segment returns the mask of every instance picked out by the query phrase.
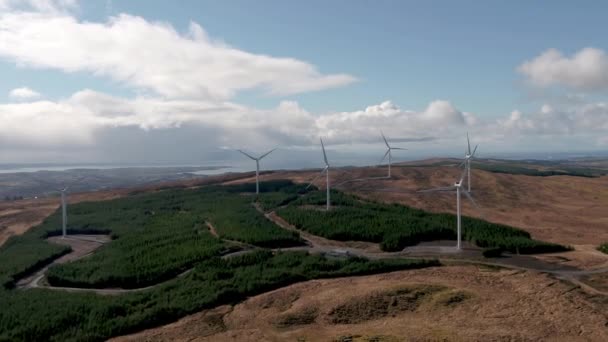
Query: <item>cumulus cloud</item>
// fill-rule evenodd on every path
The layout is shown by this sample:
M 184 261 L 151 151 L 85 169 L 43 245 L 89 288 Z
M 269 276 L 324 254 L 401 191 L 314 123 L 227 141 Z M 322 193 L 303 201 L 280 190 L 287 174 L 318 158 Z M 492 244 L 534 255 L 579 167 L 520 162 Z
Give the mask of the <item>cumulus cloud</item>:
M 61 12 L 71 10 L 77 8 L 77 0 L 0 0 L 0 9 L 5 11 L 10 10 L 32 10 L 42 12 Z
M 436 134 L 445 134 L 456 131 L 460 132 L 471 122 L 476 121 L 471 113 L 465 113 L 455 108 L 449 101 L 437 100 L 432 102 L 422 111 L 403 110 L 389 100 L 377 105 L 370 106 L 361 111 L 332 113 L 320 116 L 316 119 L 316 124 L 319 134 L 328 137 L 328 141 L 340 143 L 355 142 L 368 142 L 377 141 L 380 129 L 397 140 L 410 139 L 424 139 L 429 140 L 429 132 Z
M 39 98 L 41 94 L 27 87 L 19 87 L 21 88 L 16 88 L 10 91 L 8 96 L 12 99 L 19 100 L 23 100 Z
M 543 105 L 538 111 L 527 114 L 517 110 L 512 112 L 507 118 L 497 120 L 497 126 L 492 127 L 492 130 L 497 133 L 524 135 L 539 135 L 558 136 L 578 134 L 602 134 L 608 127 L 608 104 L 600 102 L 586 104 L 568 109 L 556 109 L 547 104 Z
M 73 94 L 68 98 L 56 101 L 38 101 L 0 105 L 0 136 L 16 141 L 51 142 L 64 143 L 68 141 L 75 143 L 91 143 L 99 129 L 126 127 L 135 127 L 144 130 L 169 129 L 194 124 L 221 132 L 222 141 L 215 142 L 218 146 L 234 144 L 256 146 L 274 144 L 293 146 L 304 146 L 314 142 L 322 135 L 329 143 L 336 144 L 377 141 L 380 130 L 395 139 L 403 141 L 426 141 L 434 139 L 427 132 L 437 133 L 453 131 L 467 126 L 467 116 L 445 101 L 434 101 L 421 111 L 403 110 L 389 101 L 358 111 L 317 114 L 309 112 L 294 101 L 283 101 L 273 109 L 256 109 L 229 102 L 162 98 L 141 96 L 131 99 L 113 96 L 87 89 Z
M 188 33 L 178 33 L 169 23 L 148 21 L 141 17 L 123 14 L 110 18 L 106 23 L 83 22 L 66 13 L 33 11 L 9 11 L 0 15 L 0 55 L 25 67 L 57 69 L 66 72 L 86 72 L 113 79 L 133 88 L 169 98 L 201 98 L 217 100 L 228 100 L 241 90 L 259 89 L 273 95 L 286 95 L 320 90 L 347 85 L 355 81 L 355 77 L 345 74 L 322 74 L 314 65 L 292 58 L 282 58 L 246 52 L 212 39 L 199 24 L 191 23 Z
M 330 144 L 379 144 L 382 130 L 391 141 L 404 143 L 431 142 L 448 146 L 463 142 L 464 133 L 469 130 L 477 141 L 497 141 L 513 143 L 513 136 L 548 137 L 571 135 L 589 135 L 599 144 L 606 144 L 606 139 L 601 137 L 608 127 L 608 106 L 604 103 L 589 103 L 583 95 L 576 93 L 567 101 L 573 105 L 565 109 L 551 102 L 532 112 L 514 111 L 501 118 L 488 120 L 463 110 L 447 100 L 436 100 L 421 108 L 405 109 L 390 101 L 374 104 L 360 110 L 323 113 L 310 112 L 295 101 L 281 100 L 274 108 L 260 109 L 231 102 L 239 91 L 254 89 L 277 95 L 295 94 L 341 86 L 355 81 L 355 77 L 344 74 L 323 74 L 312 64 L 295 59 L 248 53 L 211 38 L 199 24 L 192 23 L 187 33 L 180 33 L 167 23 L 152 22 L 140 17 L 122 14 L 101 23 L 80 21 L 69 13 L 78 4 L 71 0 L 0 0 L 0 57 L 14 62 L 21 67 L 59 70 L 67 73 L 83 72 L 114 80 L 134 89 L 137 96 L 126 98 L 85 89 L 55 100 L 40 100 L 40 94 L 26 87 L 14 89 L 9 95 L 16 103 L 0 104 L 0 141 L 7 149 L 16 146 L 32 152 L 46 149 L 57 151 L 80 146 L 90 150 L 103 150 L 111 156 L 124 145 L 130 145 L 122 158 L 129 159 L 138 142 L 143 142 L 138 155 L 152 156 L 177 149 L 164 149 L 170 145 L 188 145 L 189 150 L 212 146 L 246 147 L 253 150 L 261 150 L 271 146 L 304 147 L 316 144 L 320 135 Z M 606 55 L 600 49 L 585 49 L 569 58 L 552 49 L 518 68 L 532 82 L 542 86 L 563 85 L 583 90 L 608 88 Z
M 594 48 L 585 48 L 570 57 L 565 56 L 557 50 L 553 49 L 549 49 L 537 57 L 520 65 L 517 70 L 524 75 L 532 84 L 540 86 L 565 86 L 577 89 L 586 90 L 603 90 L 608 89 L 608 55 L 602 50 Z
M 391 141 L 409 143 L 430 142 L 452 147 L 454 142 L 461 143 L 465 132 L 470 131 L 477 141 L 515 144 L 513 137 L 560 137 L 575 135 L 587 135 L 599 143 L 606 140 L 599 139 L 608 128 L 608 103 L 591 103 L 565 110 L 547 104 L 532 112 L 515 111 L 498 120 L 482 120 L 473 114 L 459 110 L 449 102 L 441 100 L 433 101 L 421 110 L 406 110 L 389 101 L 351 112 L 312 113 L 293 101 L 283 101 L 273 108 L 259 109 L 228 102 L 149 97 L 123 98 L 85 89 L 58 101 L 34 101 L 0 105 L 0 142 L 5 146 L 38 146 L 46 148 L 56 148 L 64 146 L 89 146 L 101 149 L 113 141 L 111 132 L 122 132 L 120 140 L 133 135 L 150 142 L 151 137 L 160 137 L 166 141 L 172 136 L 177 137 L 187 131 L 192 137 L 197 130 L 201 132 L 200 141 L 201 148 L 225 146 L 260 150 L 273 146 L 304 148 L 317 143 L 320 135 L 331 145 L 349 144 L 360 145 L 381 143 L 379 132 L 383 131 Z

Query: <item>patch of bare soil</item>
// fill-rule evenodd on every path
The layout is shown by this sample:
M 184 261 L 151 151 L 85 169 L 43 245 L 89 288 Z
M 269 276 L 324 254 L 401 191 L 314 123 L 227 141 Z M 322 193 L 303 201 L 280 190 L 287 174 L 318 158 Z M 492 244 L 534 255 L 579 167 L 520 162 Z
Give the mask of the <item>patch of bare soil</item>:
M 18 288 L 38 287 L 42 284 L 39 284 L 43 279 L 45 273 L 49 267 L 55 264 L 61 264 L 80 259 L 89 255 L 102 246 L 102 245 L 111 241 L 110 235 L 69 235 L 64 238 L 60 236 L 50 237 L 47 240 L 53 243 L 70 246 L 72 250 L 71 252 L 60 257 L 55 260 L 49 265 L 39 270 L 35 273 L 25 278 L 21 279 L 16 283 Z
M 593 300 L 570 284 L 559 281 L 545 274 L 499 269 L 480 270 L 477 266 L 447 266 L 360 277 L 319 280 L 300 283 L 251 298 L 229 310 L 225 307 L 201 312 L 187 317 L 173 324 L 114 339 L 113 341 L 372 341 L 401 341 L 405 340 L 434 341 L 507 341 L 511 340 L 594 341 L 608 341 L 608 301 Z M 209 330 L 209 314 L 217 314 L 222 309 L 221 319 L 216 318 L 214 328 Z
M 354 324 L 382 318 L 389 316 L 395 316 L 403 312 L 413 312 L 430 299 L 434 295 L 447 289 L 443 286 L 423 285 L 414 285 L 386 291 L 377 291 L 373 293 L 352 299 L 348 302 L 335 307 L 328 313 L 328 319 L 331 324 Z M 443 304 L 449 298 L 441 301 Z
M 595 245 L 574 245 L 575 250 L 573 251 L 562 253 L 556 253 L 537 255 L 535 257 L 542 260 L 553 263 L 558 264 L 576 267 L 580 269 L 589 270 L 599 269 L 608 267 L 608 255 L 600 252 Z
M 582 277 L 581 281 L 586 284 L 587 284 L 597 290 L 608 294 L 608 273 L 602 273 L 600 274 L 595 274 Z
M 301 325 L 305 325 L 314 323 L 317 318 L 319 313 L 318 308 L 314 307 L 307 307 L 279 316 L 275 324 L 279 328 L 287 328 Z
M 60 198 L 43 198 L 39 199 L 32 199 L 16 201 L 9 201 L 0 202 L 0 246 L 9 238 L 14 235 L 18 235 L 22 234 L 32 227 L 41 224 L 43 220 L 57 210 L 60 206 Z M 68 205 L 75 203 L 87 201 L 98 201 L 107 200 L 120 197 L 127 194 L 127 190 L 117 190 L 115 191 L 101 191 L 97 192 L 72 194 L 68 196 Z

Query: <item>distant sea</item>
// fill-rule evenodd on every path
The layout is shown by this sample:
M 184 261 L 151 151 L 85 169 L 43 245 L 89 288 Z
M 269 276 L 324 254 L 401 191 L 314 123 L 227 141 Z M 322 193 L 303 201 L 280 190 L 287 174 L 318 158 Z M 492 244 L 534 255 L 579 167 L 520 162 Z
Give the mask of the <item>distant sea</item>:
M 232 172 L 242 172 L 255 170 L 255 165 L 252 161 L 245 159 L 230 159 L 223 161 L 210 161 L 199 164 L 193 163 L 177 163 L 173 164 L 167 163 L 136 164 L 106 163 L 76 163 L 72 164 L 50 163 L 12 163 L 0 164 L 0 174 L 17 173 L 28 173 L 42 171 L 64 171 L 77 169 L 94 170 L 102 170 L 128 168 L 201 168 L 197 171 L 187 172 L 196 175 L 214 175 Z M 277 151 L 260 165 L 262 170 L 298 169 L 307 168 L 318 168 L 323 166 L 322 157 L 319 151 L 310 151 L 306 153 L 295 153 L 288 151 Z M 547 160 L 561 160 L 587 157 L 608 158 L 608 152 L 591 151 L 593 152 L 528 152 L 506 153 L 480 153 L 479 158 L 486 158 L 520 160 L 526 159 Z M 380 161 L 380 157 L 385 151 L 379 150 L 377 154 L 346 154 L 328 150 L 328 157 L 333 166 L 362 166 L 377 165 Z M 404 161 L 420 160 L 438 157 L 446 157 L 461 158 L 463 155 L 445 154 L 424 154 L 417 151 L 405 151 L 397 156 L 393 156 L 393 163 Z
M 200 168 L 200 170 L 188 173 L 199 175 L 213 175 L 231 172 L 241 172 L 240 167 L 222 166 L 213 166 L 190 164 L 104 164 L 0 164 L 0 174 L 17 173 L 30 173 L 42 171 L 54 171 L 58 172 L 72 170 L 104 170 L 130 168 Z

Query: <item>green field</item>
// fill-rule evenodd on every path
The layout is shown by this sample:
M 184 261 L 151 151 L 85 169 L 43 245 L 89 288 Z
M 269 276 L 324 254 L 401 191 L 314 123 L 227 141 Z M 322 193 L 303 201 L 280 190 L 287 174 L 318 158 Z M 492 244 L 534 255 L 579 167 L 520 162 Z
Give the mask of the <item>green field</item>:
M 598 250 L 606 254 L 608 254 L 608 243 L 605 243 L 601 245 L 598 248 Z
M 297 282 L 313 279 L 378 273 L 439 265 L 435 260 L 390 259 L 375 261 L 360 258 L 332 259 L 300 252 L 272 252 L 269 248 L 298 245 L 303 242 L 297 234 L 277 227 L 254 208 L 253 184 L 231 186 L 208 186 L 197 189 L 172 189 L 107 201 L 70 205 L 69 233 L 98 233 L 111 234 L 113 241 L 97 250 L 93 255 L 70 263 L 52 266 L 48 272 L 48 280 L 51 285 L 100 288 L 109 287 L 134 288 L 155 285 L 144 291 L 105 296 L 88 293 L 73 293 L 43 289 L 13 289 L 14 281 L 71 250 L 45 241 L 47 237 L 60 234 L 60 212 L 54 213 L 39 226 L 18 237 L 13 237 L 0 248 L 0 304 L 0 341 L 101 341 L 113 336 L 129 333 L 170 322 L 191 313 L 223 304 L 237 303 L 247 297 Z M 263 206 L 279 206 L 298 199 L 289 193 L 302 188 L 287 181 L 263 183 L 259 203 Z M 235 248 L 234 244 L 221 238 L 241 241 L 260 247 L 243 255 L 221 257 Z M 212 222 L 221 237 L 214 237 L 204 225 L 205 221 Z M 191 270 L 179 277 L 186 270 Z
M 293 202 L 288 206 L 277 211 L 279 215 L 298 228 L 319 236 L 342 241 L 354 240 L 380 243 L 384 251 L 397 251 L 420 242 L 456 238 L 456 216 L 449 214 L 435 214 L 396 204 L 383 204 L 365 200 L 337 191 L 332 191 L 332 203 L 334 207 L 328 212 L 313 207 L 325 204 L 325 193 L 317 191 L 306 195 Z M 485 248 L 495 248 L 514 253 L 536 253 L 562 251 L 569 249 L 563 246 L 531 239 L 530 234 L 520 229 L 468 217 L 462 217 L 463 231 L 463 239 Z

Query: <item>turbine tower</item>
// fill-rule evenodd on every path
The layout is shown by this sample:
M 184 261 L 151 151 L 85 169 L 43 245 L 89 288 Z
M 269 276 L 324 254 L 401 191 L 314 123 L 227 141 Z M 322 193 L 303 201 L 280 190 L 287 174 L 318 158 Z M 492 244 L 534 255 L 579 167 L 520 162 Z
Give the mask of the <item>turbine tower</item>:
M 392 150 L 408 150 L 404 148 L 394 147 L 390 146 L 390 145 L 387 140 L 382 131 L 381 134 L 387 148 L 387 150 L 382 159 L 380 163 L 382 163 L 386 158 L 388 155 L 388 176 L 386 177 L 390 178 L 391 176 L 392 153 Z
M 456 190 L 457 224 L 457 244 L 456 248 L 461 251 L 462 245 L 462 235 L 461 212 L 461 194 L 465 195 L 478 210 L 479 207 L 473 198 L 467 190 L 462 188 L 462 184 L 464 180 L 467 170 L 465 169 L 462 174 L 458 182 L 454 183 L 454 185 L 449 187 L 445 187 L 437 188 L 426 190 L 420 192 L 428 192 L 451 191 Z
M 275 148 L 256 158 L 245 152 L 241 150 L 237 150 L 241 153 L 256 162 L 256 195 L 259 195 L 259 169 L 260 171 L 259 163 L 262 159 L 277 149 Z
M 314 181 L 319 178 L 324 172 L 326 176 L 326 210 L 329 211 L 330 209 L 330 186 L 329 171 L 330 165 L 328 161 L 322 138 L 320 138 L 325 166 L 321 172 L 310 182 L 306 189 L 308 189 L 314 182 Z
M 478 146 L 477 144 L 472 152 L 471 153 L 471 148 L 468 131 L 467 133 L 467 151 L 465 151 L 465 157 L 462 163 L 461 162 L 461 166 L 464 166 L 467 174 L 467 184 L 468 192 L 471 192 L 471 162 L 475 155 Z
M 66 192 L 68 188 L 66 186 L 66 188 L 59 190 L 61 194 L 62 217 L 62 238 L 65 238 L 67 235 L 67 210 L 66 205 L 67 207 L 66 200 Z

